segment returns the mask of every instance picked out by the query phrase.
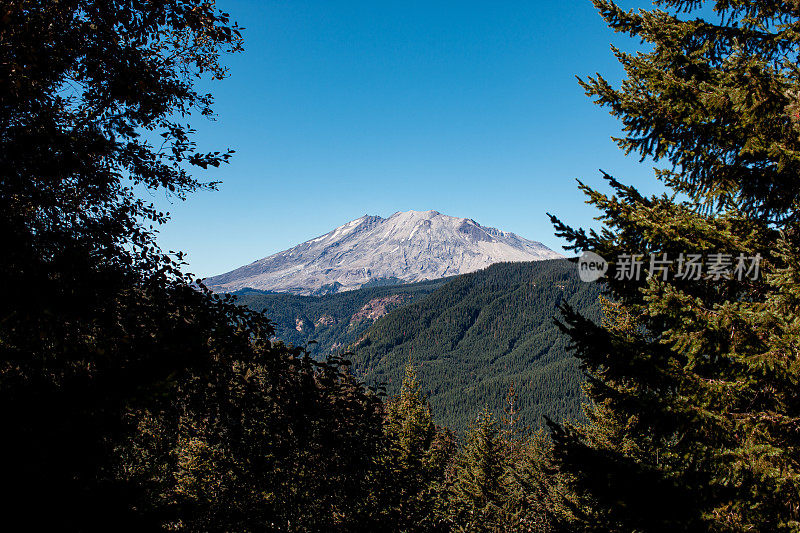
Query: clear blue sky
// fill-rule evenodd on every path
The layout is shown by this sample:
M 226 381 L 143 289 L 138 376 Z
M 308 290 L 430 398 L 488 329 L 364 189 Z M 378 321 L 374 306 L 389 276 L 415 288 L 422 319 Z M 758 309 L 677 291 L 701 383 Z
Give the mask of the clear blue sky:
M 305 241 L 364 214 L 389 215 L 397 211 L 431 209 L 516 233 L 562 251 L 545 213 L 553 212 L 574 225 L 592 226 L 594 214 L 576 188 L 575 177 L 602 187 L 598 167 L 647 191 L 655 190 L 650 164 L 624 157 L 609 137 L 619 132 L 619 123 L 586 97 L 574 78 L 599 71 L 615 82 L 622 74 L 608 47 L 611 42 L 632 50 L 637 43 L 609 31 L 588 0 L 548 1 L 302 1 L 218 0 L 218 4 L 245 28 L 245 52 L 228 58 L 230 78 L 208 85 L 216 97 L 217 121 L 195 120 L 201 149 L 234 149 L 238 152 L 229 166 L 200 177 L 222 179 L 221 191 L 195 194 L 185 202 L 167 206 L 174 219 L 161 229 L 161 247 L 188 251 L 189 271 L 202 276 L 221 273 Z

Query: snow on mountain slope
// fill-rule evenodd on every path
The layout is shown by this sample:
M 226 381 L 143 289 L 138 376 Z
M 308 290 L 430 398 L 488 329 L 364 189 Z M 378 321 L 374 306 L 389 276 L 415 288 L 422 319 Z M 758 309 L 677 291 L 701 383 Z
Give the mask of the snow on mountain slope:
M 227 273 L 205 279 L 205 283 L 215 291 L 226 292 L 247 288 L 304 294 L 353 290 L 372 280 L 391 279 L 407 283 L 473 272 L 498 262 L 544 260 L 564 257 L 540 243 L 522 238 L 514 234 L 481 226 L 473 220 L 447 216 L 434 211 L 398 212 L 386 219 L 367 215 L 347 223 L 326 234 Z

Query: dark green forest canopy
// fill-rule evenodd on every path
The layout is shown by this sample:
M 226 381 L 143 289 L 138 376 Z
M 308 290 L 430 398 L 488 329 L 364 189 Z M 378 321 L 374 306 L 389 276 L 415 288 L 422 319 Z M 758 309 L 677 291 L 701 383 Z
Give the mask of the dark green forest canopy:
M 275 337 L 288 344 L 306 348 L 312 356 L 323 360 L 327 354 L 341 352 L 357 341 L 374 321 L 367 316 L 360 317 L 356 314 L 374 301 L 380 302 L 387 311 L 406 305 L 430 294 L 448 282 L 452 278 L 443 278 L 414 284 L 372 287 L 322 296 L 301 296 L 282 293 L 268 293 L 251 289 L 246 289 L 235 292 L 237 302 L 259 312 L 263 312 L 271 321 L 275 329 Z
M 436 421 L 461 432 L 484 407 L 499 409 L 512 382 L 516 384 L 522 423 L 537 427 L 543 423 L 543 415 L 559 420 L 580 418 L 582 376 L 577 360 L 568 354 L 566 338 L 561 335 L 555 323 L 560 305 L 567 304 L 593 317 L 598 318 L 599 285 L 583 283 L 578 278 L 576 265 L 566 260 L 550 260 L 541 262 L 496 264 L 484 270 L 450 279 L 375 289 L 365 289 L 321 297 L 244 293 L 237 296 L 239 302 L 266 313 L 275 322 L 276 338 L 301 345 L 317 339 L 319 344 L 313 347 L 318 358 L 327 353 L 349 350 L 353 373 L 372 387 L 385 384 L 388 395 L 397 394 L 406 363 L 414 364 L 423 388 L 429 396 Z M 353 314 L 374 299 L 384 299 L 394 295 L 403 296 L 397 308 L 377 320 L 352 320 Z

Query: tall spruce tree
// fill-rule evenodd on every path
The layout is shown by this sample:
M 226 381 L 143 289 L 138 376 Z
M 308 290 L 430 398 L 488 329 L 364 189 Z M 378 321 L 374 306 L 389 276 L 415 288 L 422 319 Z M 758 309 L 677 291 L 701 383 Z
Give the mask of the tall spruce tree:
M 543 533 L 553 531 L 553 521 L 547 512 L 551 509 L 562 508 L 554 495 L 559 489 L 559 476 L 551 474 L 552 452 L 552 442 L 543 427 L 534 432 L 519 424 L 517 405 L 516 384 L 512 381 L 507 393 L 501 419 L 501 443 L 504 448 L 505 474 L 503 478 L 502 518 L 499 530 Z
M 800 189 L 799 38 L 800 6 L 794 1 L 655 1 L 656 9 L 626 12 L 608 0 L 593 1 L 611 28 L 651 44 L 647 52 L 630 54 L 614 49 L 628 76 L 617 89 L 599 75 L 581 82 L 589 94 L 623 121 L 624 135 L 616 141 L 628 153 L 672 163 L 655 171 L 657 177 L 687 200 L 665 195 L 648 197 L 606 175 L 614 193 L 609 195 L 579 185 L 601 212 L 602 231 L 574 230 L 553 217 L 558 233 L 570 240 L 575 250 L 593 250 L 613 263 L 607 285 L 614 303 L 606 306 L 607 322 L 598 326 L 566 308 L 563 323 L 588 374 L 589 426 L 552 424 L 556 459 L 577 495 L 567 521 L 570 528 L 600 531 L 795 531 L 800 529 L 800 378 L 798 327 L 800 265 L 798 261 Z M 616 275 L 624 269 L 620 254 L 644 254 L 644 274 L 652 257 L 674 261 L 638 280 Z M 760 274 L 735 275 L 738 255 L 763 257 Z M 686 275 L 689 254 L 702 254 L 707 268 L 699 277 Z M 693 18 L 700 8 L 707 18 Z
M 414 369 L 410 363 L 406 366 L 404 378 L 399 395 L 387 401 L 384 429 L 387 439 L 385 482 L 383 488 L 386 493 L 384 500 L 386 521 L 393 524 L 397 531 L 446 531 L 445 516 L 444 485 L 445 473 L 455 453 L 455 440 L 451 430 L 438 428 L 434 424 L 430 406 Z
M 484 409 L 470 428 L 463 448 L 456 459 L 449 499 L 450 517 L 454 531 L 476 531 L 487 532 L 508 530 L 506 520 L 506 504 L 508 495 L 507 474 L 507 456 L 499 425 L 489 410 Z

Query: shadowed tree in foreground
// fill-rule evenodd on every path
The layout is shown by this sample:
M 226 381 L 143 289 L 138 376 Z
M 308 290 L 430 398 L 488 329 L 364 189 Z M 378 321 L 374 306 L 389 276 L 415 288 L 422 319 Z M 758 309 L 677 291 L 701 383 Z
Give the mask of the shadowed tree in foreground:
M 588 425 L 553 425 L 556 458 L 577 494 L 567 528 L 596 531 L 796 531 L 800 525 L 800 399 L 798 353 L 799 268 L 800 144 L 798 41 L 799 8 L 796 2 L 738 1 L 697 2 L 656 0 L 657 9 L 626 12 L 610 1 L 593 0 L 610 27 L 651 44 L 647 53 L 629 54 L 614 50 L 628 76 L 618 90 L 599 75 L 581 82 L 589 94 L 623 121 L 624 135 L 616 141 L 624 151 L 671 162 L 673 167 L 656 170 L 656 175 L 686 200 L 665 196 L 646 197 L 607 175 L 613 195 L 580 186 L 600 212 L 604 230 L 590 233 L 569 228 L 553 217 L 557 230 L 579 250 L 592 250 L 613 261 L 621 254 L 644 254 L 644 273 L 653 254 L 673 260 L 668 273 L 638 280 L 610 278 L 606 283 L 614 301 L 606 304 L 606 323 L 598 326 L 568 309 L 562 322 L 589 377 L 587 391 L 591 402 Z M 702 254 L 707 267 L 716 263 L 727 276 L 706 269 L 700 277 L 686 274 L 689 254 Z M 762 256 L 760 277 L 751 271 L 737 275 L 738 256 Z M 693 18 L 700 7 L 715 9 L 711 18 Z
M 221 55 L 241 49 L 240 31 L 212 2 L 198 0 L 130 1 L 22 1 L 0 5 L 0 232 L 4 239 L 0 268 L 0 426 L 0 472 L 10 495 L 4 501 L 3 521 L 6 528 L 77 530 L 149 530 L 165 527 L 204 530 L 342 529 L 362 514 L 365 488 L 381 434 L 380 401 L 348 377 L 339 360 L 320 366 L 298 352 L 271 342 L 272 328 L 264 317 L 192 286 L 192 279 L 180 272 L 181 254 L 167 255 L 156 247 L 153 229 L 168 218 L 136 194 L 149 190 L 180 199 L 194 191 L 215 186 L 198 180 L 189 173 L 226 163 L 231 152 L 200 152 L 193 143 L 189 117 L 211 117 L 211 97 L 194 89 L 197 79 L 225 77 Z

